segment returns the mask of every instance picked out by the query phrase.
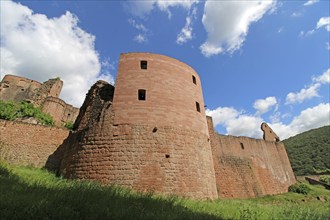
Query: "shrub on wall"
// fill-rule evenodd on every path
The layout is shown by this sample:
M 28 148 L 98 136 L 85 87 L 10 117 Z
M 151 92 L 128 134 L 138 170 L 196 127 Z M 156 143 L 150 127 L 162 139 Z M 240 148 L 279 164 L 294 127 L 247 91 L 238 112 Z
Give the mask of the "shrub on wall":
M 74 125 L 74 122 L 73 121 L 69 121 L 65 123 L 64 127 L 65 127 L 70 130 L 72 130 Z
M 43 112 L 42 112 L 41 108 L 37 107 L 36 107 L 32 104 L 25 101 L 19 102 L 21 103 L 17 103 L 10 101 L 0 101 L 0 119 L 10 120 L 13 121 L 18 118 L 31 117 L 35 118 L 40 124 L 49 125 L 53 125 L 54 123 L 53 119 L 50 115 Z
M 305 184 L 303 183 L 296 183 L 290 186 L 289 187 L 288 191 L 291 192 L 302 194 L 303 194 L 307 195 L 311 189 Z

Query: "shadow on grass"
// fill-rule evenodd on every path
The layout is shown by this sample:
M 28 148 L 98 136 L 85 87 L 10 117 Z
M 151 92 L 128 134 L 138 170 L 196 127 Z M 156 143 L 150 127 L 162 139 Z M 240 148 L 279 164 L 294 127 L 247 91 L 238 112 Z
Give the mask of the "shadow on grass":
M 77 182 L 73 183 L 65 182 L 53 183 L 49 186 L 41 181 L 36 183 L 30 184 L 19 176 L 13 173 L 9 170 L 0 166 L 0 219 L 219 219 L 218 217 L 204 213 L 200 213 L 189 210 L 181 205 L 176 204 L 177 198 L 156 198 L 151 195 L 134 194 L 127 190 L 114 187 L 102 187 L 96 184 L 83 182 Z

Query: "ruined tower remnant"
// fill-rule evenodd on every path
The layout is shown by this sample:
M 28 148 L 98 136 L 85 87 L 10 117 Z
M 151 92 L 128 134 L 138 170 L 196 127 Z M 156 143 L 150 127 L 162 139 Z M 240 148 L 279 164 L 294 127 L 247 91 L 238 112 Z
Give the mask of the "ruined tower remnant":
M 63 85 L 63 81 L 58 78 L 50 79 L 42 83 L 33 80 L 18 76 L 10 75 L 5 75 L 0 84 L 0 100 L 7 101 L 12 101 L 17 102 L 26 101 L 31 103 L 42 108 L 43 112 L 49 113 L 53 118 L 56 125 L 61 126 L 67 122 L 74 121 L 79 113 L 79 109 L 72 106 L 66 103 L 62 100 L 59 97 Z
M 280 140 L 276 133 L 265 123 L 262 123 L 261 125 L 261 129 L 263 132 L 263 139 L 267 141 L 272 141 L 279 142 Z
M 189 66 L 175 59 L 162 55 L 147 53 L 127 53 L 120 56 L 115 89 L 104 81 L 99 81 L 90 89 L 74 126 L 74 131 L 59 149 L 49 158 L 48 167 L 57 170 L 67 178 L 98 180 L 104 183 L 114 184 L 129 187 L 141 191 L 153 191 L 168 194 L 174 194 L 194 198 L 209 198 L 213 199 L 218 197 L 209 136 L 200 79 L 197 73 Z

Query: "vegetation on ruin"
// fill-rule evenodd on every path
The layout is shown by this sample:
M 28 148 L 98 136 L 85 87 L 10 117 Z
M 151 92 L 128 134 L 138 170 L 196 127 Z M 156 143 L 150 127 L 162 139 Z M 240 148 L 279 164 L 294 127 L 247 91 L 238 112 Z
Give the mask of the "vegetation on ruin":
M 275 196 L 267 196 L 255 199 L 220 199 L 212 201 L 189 200 L 174 196 L 166 197 L 149 193 L 138 193 L 122 188 L 111 186 L 103 186 L 99 184 L 85 181 L 75 181 L 59 178 L 45 170 L 28 167 L 13 166 L 0 162 L 0 219 L 7 219 L 262 219 L 288 219 L 292 220 L 299 219 L 330 219 L 330 191 L 320 187 L 308 185 L 309 191 L 306 195 L 292 192 Z
M 293 137 L 287 139 L 283 141 L 286 147 L 287 152 L 294 172 L 296 176 L 306 175 L 321 174 L 330 174 L 330 137 L 329 139 L 330 131 L 330 126 L 325 126 L 320 128 L 311 130 L 297 135 Z
M 13 121 L 19 118 L 23 118 L 32 117 L 36 119 L 40 124 L 47 125 L 51 125 L 55 124 L 53 119 L 50 115 L 43 112 L 42 111 L 40 107 L 36 107 L 32 104 L 25 101 L 18 103 L 11 101 L 0 101 L 0 119 L 3 119 Z
M 72 130 L 74 125 L 74 122 L 73 121 L 69 121 L 65 123 L 64 127 L 70 130 Z

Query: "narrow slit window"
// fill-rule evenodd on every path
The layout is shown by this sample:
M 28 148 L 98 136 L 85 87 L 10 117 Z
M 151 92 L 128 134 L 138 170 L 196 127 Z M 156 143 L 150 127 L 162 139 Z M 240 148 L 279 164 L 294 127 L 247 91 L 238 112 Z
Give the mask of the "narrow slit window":
M 198 84 L 196 82 L 196 78 L 193 74 L 192 76 L 192 80 L 194 84 Z
M 140 100 L 145 101 L 146 99 L 146 90 L 142 89 L 139 89 L 138 92 L 138 100 Z
M 147 61 L 143 61 L 145 60 L 141 61 L 140 60 L 140 65 L 141 69 L 147 69 L 147 65 L 148 65 Z
M 200 105 L 197 101 L 196 103 L 196 109 L 199 113 L 200 111 Z

